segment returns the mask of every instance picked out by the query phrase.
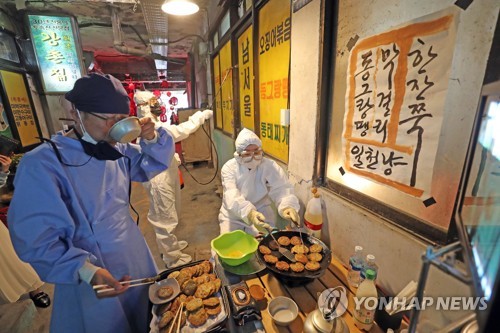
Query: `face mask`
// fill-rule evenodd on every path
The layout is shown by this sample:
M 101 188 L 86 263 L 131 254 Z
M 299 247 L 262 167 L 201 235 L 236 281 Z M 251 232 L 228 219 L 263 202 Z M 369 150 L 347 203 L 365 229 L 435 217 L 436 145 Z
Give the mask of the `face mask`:
M 91 137 L 84 127 L 82 119 L 80 113 L 80 112 L 77 108 L 77 114 L 80 120 L 80 127 L 83 134 L 80 136 L 77 135 L 79 138 L 80 139 L 89 143 L 93 144 L 97 144 L 97 141 Z
M 259 165 L 261 164 L 262 160 L 258 160 L 252 159 L 251 161 L 247 162 L 243 162 L 242 164 L 249 169 L 254 169 Z

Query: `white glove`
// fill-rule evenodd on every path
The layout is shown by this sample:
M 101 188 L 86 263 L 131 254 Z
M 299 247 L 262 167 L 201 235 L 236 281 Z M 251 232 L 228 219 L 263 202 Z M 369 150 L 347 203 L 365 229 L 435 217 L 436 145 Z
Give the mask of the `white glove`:
M 299 226 L 299 217 L 298 213 L 294 208 L 288 207 L 282 210 L 282 217 L 294 223 L 298 226 Z
M 271 228 L 271 226 L 263 221 L 265 221 L 265 216 L 261 213 L 255 210 L 251 210 L 247 218 L 249 222 L 257 227 L 259 227 L 267 230 Z
M 208 110 L 206 110 L 202 111 L 203 116 L 205 120 L 207 120 L 213 117 L 213 112 L 214 111 L 206 109 Z

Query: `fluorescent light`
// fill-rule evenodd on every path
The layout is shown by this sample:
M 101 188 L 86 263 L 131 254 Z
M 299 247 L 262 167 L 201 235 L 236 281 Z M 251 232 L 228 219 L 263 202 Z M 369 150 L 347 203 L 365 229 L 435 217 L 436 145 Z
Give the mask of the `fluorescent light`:
M 190 1 L 186 0 L 171 0 L 169 1 L 167 0 L 161 7 L 163 11 L 169 14 L 173 15 L 177 15 L 181 16 L 194 14 L 195 13 L 199 11 L 199 6 L 196 4 Z

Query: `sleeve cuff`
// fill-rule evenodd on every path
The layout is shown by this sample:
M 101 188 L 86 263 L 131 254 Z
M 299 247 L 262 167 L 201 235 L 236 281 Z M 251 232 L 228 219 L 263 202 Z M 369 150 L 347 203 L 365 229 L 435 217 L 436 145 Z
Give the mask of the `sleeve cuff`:
M 153 139 L 149 140 L 148 140 L 144 138 L 143 137 L 143 141 L 147 144 L 152 144 L 157 143 L 158 139 L 158 134 L 155 130 L 155 135 Z
M 95 273 L 101 267 L 96 266 L 92 264 L 88 261 L 85 261 L 84 265 L 80 268 L 78 272 L 80 279 L 90 285 L 90 281 L 91 281 Z

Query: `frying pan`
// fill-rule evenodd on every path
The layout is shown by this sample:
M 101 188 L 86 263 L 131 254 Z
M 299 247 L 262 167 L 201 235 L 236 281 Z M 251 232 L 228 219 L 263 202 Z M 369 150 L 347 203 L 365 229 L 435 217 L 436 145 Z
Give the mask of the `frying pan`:
M 275 265 L 265 262 L 263 255 L 260 251 L 257 250 L 257 254 L 262 263 L 279 278 L 286 282 L 292 283 L 293 284 L 302 282 L 306 283 L 322 276 L 329 265 L 331 261 L 331 250 L 320 240 L 305 233 L 300 234 L 298 231 L 279 231 L 273 232 L 273 236 L 277 239 L 282 236 L 285 236 L 290 238 L 294 236 L 301 237 L 305 245 L 309 247 L 314 244 L 318 244 L 322 246 L 323 250 L 321 253 L 324 257 L 320 262 L 320 269 L 313 272 L 306 270 L 299 273 L 294 272 L 290 269 L 289 271 L 281 271 L 276 268 Z M 260 241 L 259 246 L 264 245 L 268 247 L 273 238 L 269 234 Z M 285 261 L 290 264 L 290 261 L 280 254 L 278 250 L 271 250 L 273 255 L 277 257 L 281 261 Z M 284 248 L 290 249 L 294 246 L 290 245 Z

